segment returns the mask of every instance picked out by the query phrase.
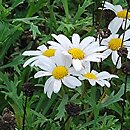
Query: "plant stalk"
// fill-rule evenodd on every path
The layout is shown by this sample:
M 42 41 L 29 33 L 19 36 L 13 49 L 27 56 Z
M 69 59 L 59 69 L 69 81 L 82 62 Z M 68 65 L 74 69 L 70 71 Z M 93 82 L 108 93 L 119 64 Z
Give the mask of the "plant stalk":
M 125 103 L 126 97 L 126 90 L 127 86 L 128 74 L 126 74 L 125 79 L 124 93 L 123 97 L 122 110 L 122 115 L 121 128 L 120 130 L 123 130 L 124 118 L 124 117 L 125 111 L 124 113 L 125 109 L 126 101 Z
M 25 102 L 23 109 L 24 110 L 23 121 L 22 130 L 25 130 L 25 123 L 26 115 L 26 111 L 27 101 L 28 97 L 26 95 Z

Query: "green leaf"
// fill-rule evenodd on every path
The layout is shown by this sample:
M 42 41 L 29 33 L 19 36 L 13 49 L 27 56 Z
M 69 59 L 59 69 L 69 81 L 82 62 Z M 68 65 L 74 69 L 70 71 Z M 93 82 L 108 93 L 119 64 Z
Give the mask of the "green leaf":
M 13 9 L 24 2 L 26 0 L 15 0 L 11 7 Z
M 33 39 L 35 39 L 37 34 L 41 34 L 39 30 L 38 31 L 38 26 L 37 26 L 32 23 L 30 25 L 30 31 L 32 31 L 33 35 Z
M 49 121 L 44 115 L 39 112 L 39 113 L 33 110 L 31 110 L 33 114 L 37 117 L 36 120 L 37 121 L 34 121 L 33 125 L 37 125 L 38 127 L 39 123 L 42 127 L 42 123 L 43 124 L 48 121 Z
M 61 120 L 64 116 L 65 118 L 65 105 L 67 104 L 68 100 L 68 95 L 64 95 L 64 96 L 60 104 L 57 109 L 58 111 L 57 115 L 56 113 L 56 118 L 54 119 L 60 119 Z
M 32 16 L 37 12 L 43 7 L 47 5 L 47 1 L 49 0 L 39 0 L 36 2 L 32 1 L 29 3 L 29 7 L 30 6 L 26 17 L 31 17 Z
M 2 44 L 6 41 L 9 36 L 11 31 L 9 27 L 9 24 L 5 22 L 0 22 L 0 44 Z
M 62 0 L 63 6 L 64 8 L 67 21 L 69 21 L 69 13 L 68 4 L 68 0 Z
M 10 67 L 11 67 L 15 68 L 13 69 L 16 70 L 16 73 L 17 71 L 20 76 L 20 68 L 19 70 L 18 65 L 22 64 L 24 62 L 23 57 L 22 55 L 18 55 L 17 57 L 13 59 L 13 61 L 5 65 L 1 66 L 0 65 L 0 70 L 3 69 Z
M 121 87 L 117 94 L 115 96 L 114 93 L 115 92 L 111 93 L 111 94 L 106 100 L 106 101 L 101 104 L 101 108 L 106 107 L 117 102 L 121 100 L 121 98 L 124 93 L 124 86 L 121 86 Z
M 12 44 L 14 44 L 17 39 L 18 39 L 22 32 L 18 30 L 20 25 L 19 25 L 17 26 L 16 26 L 10 30 L 10 34 L 6 41 L 5 41 L 3 46 L 2 47 L 0 54 L 0 61 L 2 61 L 5 55 L 8 51 L 8 50 Z
M 73 19 L 74 24 L 76 21 L 77 20 L 78 20 L 80 16 L 84 13 L 86 8 L 92 4 L 94 3 L 90 1 L 92 0 L 85 0 L 82 6 L 80 7 L 79 5 L 78 10 L 76 14 Z

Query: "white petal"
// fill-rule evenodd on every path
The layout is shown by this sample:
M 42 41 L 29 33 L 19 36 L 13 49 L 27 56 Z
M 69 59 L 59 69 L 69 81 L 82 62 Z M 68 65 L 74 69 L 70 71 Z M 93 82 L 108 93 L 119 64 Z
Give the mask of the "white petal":
M 101 86 L 103 87 L 104 85 L 105 84 L 101 81 L 103 80 L 97 80 L 96 82 Z
M 115 6 L 112 4 L 106 1 L 105 2 L 104 7 L 107 9 L 109 9 L 115 12 L 117 12 L 115 10 Z
M 60 52 L 62 51 L 56 51 L 54 59 L 56 64 L 59 66 L 63 66 L 67 67 L 67 68 L 71 66 L 72 60 L 69 54 L 69 57 L 68 55 L 64 55 L 64 54 Z M 66 51 L 66 53 L 67 53 L 67 52 Z
M 117 65 L 117 69 L 120 69 L 121 67 L 121 57 L 120 57 L 118 62 Z
M 38 59 L 37 55 L 36 57 L 33 57 L 27 60 L 23 65 L 23 67 L 25 67 L 36 60 L 38 60 Z
M 78 78 L 81 80 L 84 80 L 87 79 L 83 76 L 81 75 L 80 74 Z
M 122 11 L 123 9 L 121 5 L 115 5 L 114 8 L 115 11 L 118 12 Z
M 73 58 L 72 57 L 68 52 L 69 51 L 62 51 L 62 54 L 69 57 L 69 58 Z
M 64 35 L 60 34 L 58 35 L 52 34 L 52 36 L 63 46 L 66 50 L 70 49 L 68 48 L 72 46 L 72 44 L 68 38 Z
M 108 81 L 104 80 L 101 81 L 105 83 L 104 84 L 108 87 L 110 87 L 110 83 Z
M 127 58 L 130 59 L 130 52 L 128 52 Z
M 109 46 L 108 45 L 108 40 L 107 39 L 103 39 L 101 43 L 101 45 Z
M 78 47 L 80 42 L 80 36 L 77 34 L 73 34 L 72 39 L 73 47 Z
M 61 80 L 55 80 L 54 82 L 54 86 L 53 87 L 54 93 L 58 93 L 60 91 L 61 85 Z
M 66 77 L 62 80 L 64 84 L 65 85 L 70 88 L 75 88 L 77 86 L 81 86 L 81 82 L 76 78 L 72 76 L 68 76 Z
M 116 67 L 119 69 L 119 68 L 121 68 L 121 57 L 120 58 L 118 54 L 117 51 L 114 51 L 112 52 L 112 60 L 115 66 L 116 65 Z M 117 60 L 118 60 L 118 63 L 117 63 Z M 118 59 L 119 59 L 119 60 Z M 116 64 L 117 64 L 117 65 Z
M 117 60 L 119 56 L 117 52 L 118 51 L 113 51 L 112 54 L 112 60 L 114 64 L 115 66 L 117 61 Z
M 86 68 L 84 69 L 88 71 L 86 72 L 90 72 L 91 70 L 91 66 L 89 61 L 85 61 L 87 62 L 83 62 L 83 66 Z
M 41 55 L 41 51 L 35 50 L 37 51 L 27 51 L 23 52 L 23 54 L 21 55 L 28 56 L 34 56 Z
M 50 99 L 53 92 L 54 81 L 53 77 L 50 83 L 47 88 L 47 95 Z
M 38 58 L 39 62 L 39 64 L 46 66 L 47 65 L 51 66 L 51 68 L 54 68 L 55 66 L 55 64 L 53 60 L 47 57 L 43 56 L 39 56 L 39 60 Z
M 49 64 L 44 65 L 37 63 L 37 66 L 43 70 L 48 72 L 52 72 L 54 68 L 52 66 L 48 65 Z
M 130 41 L 126 41 L 123 43 L 124 47 L 125 45 L 128 50 L 129 52 L 130 42 Z
M 112 78 L 111 77 L 111 76 L 108 72 L 104 71 L 101 72 L 96 75 L 99 80 L 104 79 Z
M 108 29 L 113 33 L 117 33 L 120 28 L 122 24 L 123 20 L 122 18 L 115 17 L 110 23 L 108 26 Z
M 82 69 L 82 62 L 78 59 L 73 59 L 72 61 L 73 67 L 74 67 L 76 71 L 78 71 Z
M 45 83 L 44 88 L 44 93 L 46 94 L 49 88 L 51 88 L 52 92 L 51 90 L 51 94 L 53 92 L 53 88 L 54 78 L 52 76 L 48 79 L 47 80 Z M 50 94 L 49 93 L 49 95 L 50 95 Z
M 86 48 L 89 44 L 95 41 L 95 38 L 91 36 L 89 36 L 85 38 L 81 41 L 80 46 L 81 51 L 82 50 Z
M 47 43 L 51 45 L 53 48 L 61 50 L 62 50 L 66 49 L 62 47 L 59 43 L 52 41 L 48 41 Z
M 72 63 L 72 59 L 70 57 L 66 57 L 65 55 L 64 62 L 65 65 L 68 69 L 70 67 Z
M 97 62 L 101 62 L 101 58 L 98 58 L 94 55 L 89 55 L 91 56 L 87 56 L 84 60 L 85 61 Z
M 84 51 L 86 54 L 86 55 L 89 54 L 92 50 L 93 52 L 93 48 L 95 52 L 95 47 L 96 49 L 99 47 L 99 43 L 97 42 L 91 42 L 93 43 L 89 44 L 90 45 L 86 47 Z
M 93 73 L 95 75 L 99 74 L 98 73 L 97 71 L 93 70 L 90 72 Z
M 123 33 L 120 37 L 122 40 L 123 38 L 123 34 L 124 36 L 124 41 L 128 40 L 130 37 L 130 30 L 129 28 L 126 32 L 125 30 L 125 36 Z M 129 45 L 130 47 L 130 44 Z
M 94 53 L 105 50 L 109 47 L 106 46 L 99 46 L 101 47 L 96 47 L 92 49 L 91 47 L 90 51 L 86 52 L 88 51 L 86 50 L 85 49 L 86 55 L 90 55 L 90 54 Z
M 104 55 L 101 53 L 95 53 L 90 55 L 89 55 L 85 57 L 84 61 L 88 61 L 97 62 L 101 62 L 101 58 L 104 58 Z
M 38 71 L 34 76 L 34 78 L 39 78 L 40 77 L 53 75 L 51 73 L 44 71 Z
M 97 85 L 96 84 L 96 81 L 91 79 L 88 79 L 89 83 L 93 86 Z
M 36 49 L 38 49 L 43 52 L 43 51 L 47 50 L 47 48 L 44 44 L 40 46 Z
M 104 56 L 103 60 L 107 58 L 112 52 L 111 49 L 108 49 L 102 53 Z
M 38 60 L 33 61 L 30 65 L 31 67 L 36 66 L 38 66 Z
M 126 29 L 129 27 L 130 23 L 129 19 L 127 19 L 126 27 Z M 122 24 L 122 28 L 124 31 L 125 27 L 125 22 L 126 20 L 124 20 Z
M 116 75 L 115 75 L 111 74 L 111 78 L 120 78 Z
M 68 73 L 75 76 L 79 76 L 81 74 L 79 72 L 74 69 L 74 67 L 70 67 L 72 68 L 69 68 L 68 72 L 70 72 Z
M 55 54 L 55 58 L 54 56 L 55 63 L 59 66 L 64 66 L 65 65 L 64 61 L 65 57 L 60 51 L 56 51 Z

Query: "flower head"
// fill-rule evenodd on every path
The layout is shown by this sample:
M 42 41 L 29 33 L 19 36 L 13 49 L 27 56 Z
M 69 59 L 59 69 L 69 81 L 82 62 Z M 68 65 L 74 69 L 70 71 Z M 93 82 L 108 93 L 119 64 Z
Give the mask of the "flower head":
M 77 86 L 81 86 L 81 83 L 76 77 L 72 76 L 71 67 L 71 60 L 62 54 L 58 51 L 56 51 L 56 55 L 55 55 L 54 59 L 49 59 L 44 57 L 41 62 L 38 66 L 43 70 L 38 72 L 33 76 L 36 78 L 42 77 L 45 76 L 50 76 L 48 80 L 46 82 L 44 88 L 44 92 L 48 94 L 46 95 L 50 98 L 51 98 L 52 92 L 57 93 L 59 92 L 62 84 L 63 84 L 68 87 L 73 89 Z
M 74 72 L 74 70 L 73 70 L 73 74 L 79 77 L 80 80 L 88 80 L 91 85 L 94 86 L 96 85 L 96 83 L 103 87 L 104 86 L 110 87 L 109 79 L 110 80 L 112 78 L 118 78 L 118 76 L 111 74 L 110 75 L 107 71 L 103 71 L 99 73 L 95 70 L 91 70 L 90 62 L 86 62 L 84 65 L 84 68 L 81 70 L 77 72 Z
M 102 40 L 101 45 L 103 45 L 107 47 L 107 48 L 103 53 L 106 57 L 104 58 L 106 58 L 110 55 L 112 54 L 112 60 L 114 64 L 114 66 L 115 64 L 117 68 L 120 68 L 121 66 L 121 56 L 119 56 L 119 50 L 123 47 L 127 48 L 128 52 L 127 58 L 130 58 L 130 52 L 129 54 L 130 50 L 129 52 L 130 48 L 130 41 L 128 41 L 128 40 L 130 36 L 130 30 L 128 30 L 125 32 L 124 39 L 123 38 L 123 33 L 119 38 L 119 35 L 117 34 L 112 34 L 107 38 Z
M 110 84 L 108 80 L 110 80 L 112 78 L 118 78 L 118 76 L 111 74 L 110 75 L 107 71 L 103 71 L 99 73 L 97 71 L 93 70 L 91 71 L 90 63 L 89 62 L 85 64 L 84 65 L 84 69 L 83 69 L 77 73 L 77 76 L 79 76 L 79 79 L 82 80 L 88 80 L 91 85 L 94 86 L 96 85 L 96 83 L 103 87 L 104 86 L 110 87 Z
M 58 41 L 56 42 L 52 41 L 48 41 L 48 45 L 49 44 L 54 48 L 57 50 L 60 50 L 62 53 L 63 54 L 70 58 L 72 62 L 73 66 L 77 72 L 78 71 L 81 70 L 83 66 L 82 67 L 83 63 L 84 62 L 89 61 L 96 62 L 100 62 L 102 57 L 104 56 L 98 51 L 101 51 L 107 48 L 104 48 L 106 47 L 101 46 L 100 47 L 98 42 L 95 42 L 95 38 L 91 36 L 84 38 L 80 43 L 80 36 L 77 34 L 73 34 L 72 37 L 72 42 L 65 36 L 61 34 L 59 35 L 52 34 L 52 36 Z
M 29 59 L 24 63 L 23 67 L 25 67 L 30 64 L 32 65 L 30 66 L 35 66 L 33 65 L 37 66 L 38 63 L 40 58 L 42 57 L 46 57 L 50 58 L 54 56 L 55 54 L 55 49 L 51 47 L 49 47 L 49 49 L 44 45 L 39 46 L 37 49 L 39 49 L 35 51 L 31 50 L 32 51 L 26 51 L 21 55 L 28 56 L 35 56 Z
M 123 9 L 121 5 L 114 5 L 108 2 L 105 2 L 104 6 L 106 10 L 107 9 L 112 10 L 116 15 L 116 17 L 112 20 L 108 26 L 108 30 L 109 28 L 112 33 L 117 33 L 121 26 L 123 30 L 125 28 L 125 24 L 127 11 L 126 9 Z M 126 26 L 126 30 L 128 28 L 130 24 L 130 19 L 129 21 L 130 17 L 130 12 L 128 12 L 127 22 Z

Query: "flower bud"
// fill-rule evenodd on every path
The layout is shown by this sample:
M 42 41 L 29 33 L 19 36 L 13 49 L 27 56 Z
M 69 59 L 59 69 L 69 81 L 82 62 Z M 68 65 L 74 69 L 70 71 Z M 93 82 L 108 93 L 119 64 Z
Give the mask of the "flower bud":
M 121 69 L 122 67 L 122 70 L 125 74 L 130 75 L 130 63 L 129 62 L 125 62 L 124 64 L 123 62 Z
M 126 58 L 127 58 L 128 52 L 127 48 L 122 47 L 117 51 L 119 55 L 120 56 Z
M 102 30 L 100 30 L 100 34 L 102 38 L 108 38 L 111 34 L 110 30 L 106 28 Z
M 25 84 L 24 82 L 23 89 L 24 94 L 28 97 L 31 97 L 31 95 L 32 97 L 34 90 L 35 92 L 34 87 L 30 82 L 26 82 Z
M 2 116 L 0 116 L 0 130 L 14 130 L 16 126 L 16 122 L 15 117 L 12 111 L 11 111 L 7 108 L 5 108 L 2 113 Z
M 81 110 L 80 106 L 76 104 L 70 103 L 66 105 L 65 104 L 65 108 L 68 114 L 73 117 L 74 116 L 80 115 L 79 114 Z

